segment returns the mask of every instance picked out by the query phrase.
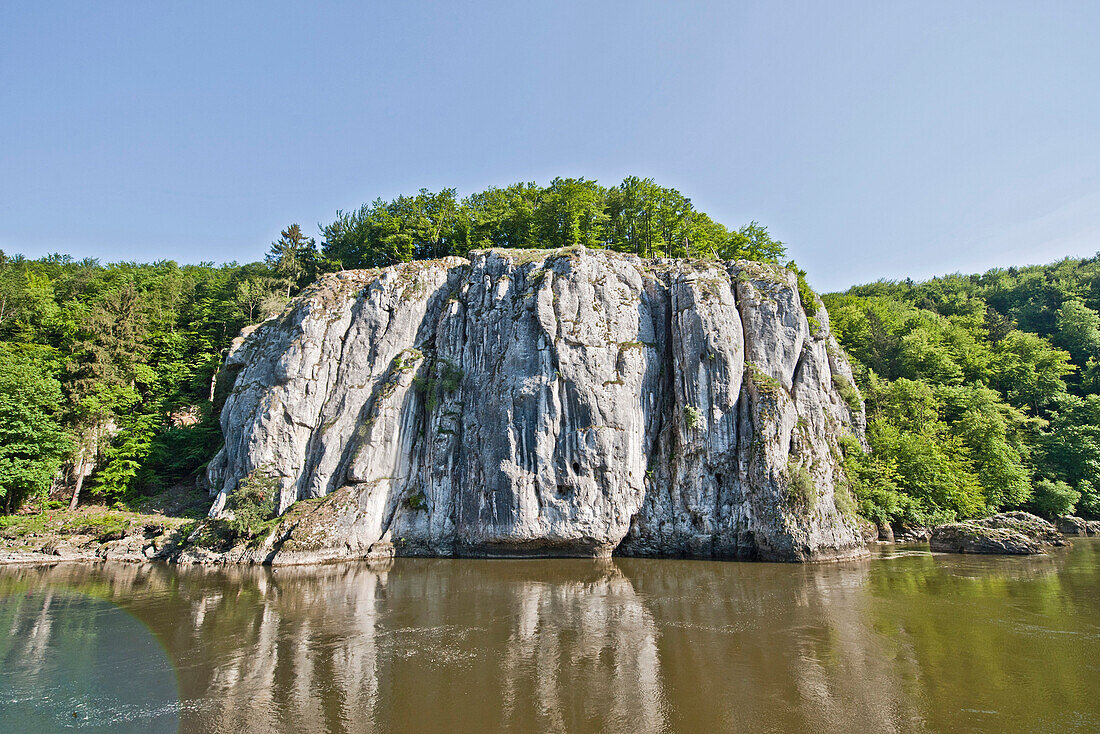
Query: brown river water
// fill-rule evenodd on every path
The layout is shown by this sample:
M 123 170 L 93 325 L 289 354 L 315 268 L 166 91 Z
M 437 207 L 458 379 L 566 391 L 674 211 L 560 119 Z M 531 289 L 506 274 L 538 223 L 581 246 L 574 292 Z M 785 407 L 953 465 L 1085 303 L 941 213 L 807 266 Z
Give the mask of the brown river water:
M 61 564 L 51 567 L 0 567 L 0 732 L 108 731 L 259 732 L 848 732 L 1100 732 L 1100 539 L 1083 539 L 1046 557 L 1020 558 L 933 555 L 918 546 L 883 548 L 867 561 L 812 565 L 664 560 L 396 560 L 384 566 L 338 565 L 310 569 L 182 568 L 163 565 Z

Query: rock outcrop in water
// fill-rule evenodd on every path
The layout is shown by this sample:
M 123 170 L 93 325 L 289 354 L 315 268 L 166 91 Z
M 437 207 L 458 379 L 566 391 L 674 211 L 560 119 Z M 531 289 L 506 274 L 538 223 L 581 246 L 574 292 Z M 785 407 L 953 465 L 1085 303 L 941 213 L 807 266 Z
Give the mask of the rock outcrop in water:
M 931 550 L 941 552 L 1016 555 L 1032 555 L 1042 553 L 1046 548 L 1065 545 L 1065 540 L 1061 532 L 1051 523 L 1030 513 L 1014 511 L 974 520 L 937 526 L 933 531 L 930 540 Z
M 1100 535 L 1100 521 L 1092 520 L 1086 520 L 1079 517 L 1068 515 L 1064 515 L 1056 518 L 1056 525 L 1059 531 L 1067 536 L 1093 536 Z
M 839 463 L 838 437 L 849 433 L 862 439 L 864 416 L 845 356 L 829 332 L 828 315 L 818 301 L 803 308 L 794 273 L 763 263 L 648 260 L 618 253 L 575 248 L 558 251 L 482 251 L 455 258 L 328 275 L 233 347 L 225 365 L 234 383 L 221 415 L 226 444 L 209 467 L 216 517 L 239 480 L 257 471 L 278 480 L 277 509 L 288 514 L 260 549 L 236 559 L 286 564 L 387 555 L 632 555 L 809 560 L 848 557 L 865 552 Z

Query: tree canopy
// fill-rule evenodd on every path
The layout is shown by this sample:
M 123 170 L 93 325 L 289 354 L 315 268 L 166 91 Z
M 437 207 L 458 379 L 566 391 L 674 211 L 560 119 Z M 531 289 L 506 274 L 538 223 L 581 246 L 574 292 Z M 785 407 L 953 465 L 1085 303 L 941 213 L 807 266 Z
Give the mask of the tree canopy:
M 777 262 L 786 255 L 784 245 L 771 237 L 765 227 L 753 222 L 733 232 L 696 209 L 690 199 L 674 189 L 659 186 L 650 179 L 630 177 L 610 189 L 585 178 L 556 178 L 545 188 L 529 182 L 491 189 L 459 199 L 453 188 L 434 193 L 424 189 L 412 196 L 401 196 L 389 202 L 379 199 L 352 212 L 338 212 L 335 221 L 322 227 L 321 257 L 330 268 L 334 263 L 345 268 L 380 267 L 413 260 L 465 254 L 473 248 L 558 248 L 580 245 L 651 256 L 750 259 Z
M 1049 515 L 1075 511 L 1090 517 L 1100 517 L 1100 397 L 1095 377 L 1100 354 L 1100 260 L 1067 259 L 1050 265 L 992 270 L 982 275 L 952 275 L 920 283 L 883 281 L 824 296 L 835 335 L 848 352 L 867 401 L 869 455 L 850 445 L 846 461 L 864 513 L 873 519 L 915 525 L 1021 507 Z

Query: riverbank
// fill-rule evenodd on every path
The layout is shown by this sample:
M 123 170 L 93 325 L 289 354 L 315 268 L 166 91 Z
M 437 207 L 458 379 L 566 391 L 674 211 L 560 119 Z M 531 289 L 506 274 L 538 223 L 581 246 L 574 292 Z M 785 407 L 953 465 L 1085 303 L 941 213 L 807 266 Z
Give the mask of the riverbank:
M 149 499 L 132 508 L 108 507 L 100 505 L 82 506 L 76 510 L 52 509 L 0 518 L 0 565 L 49 565 L 65 562 L 117 561 L 135 563 L 156 561 L 177 562 L 188 565 L 270 566 L 272 553 L 261 540 L 229 539 L 203 513 L 205 497 L 178 491 Z M 1060 522 L 1057 531 L 1052 524 L 1048 529 L 1057 539 L 1047 538 L 1042 548 L 1062 545 L 1073 538 L 1100 534 L 1100 522 L 1091 521 L 1079 532 L 1068 532 L 1071 524 Z M 869 540 L 866 547 L 883 549 L 891 546 L 928 548 L 931 531 L 923 536 L 898 535 L 896 541 Z M 931 550 L 938 552 L 969 553 L 1009 553 L 1001 550 L 950 549 L 933 541 Z M 317 566 L 335 561 L 322 559 L 295 565 Z M 274 528 L 269 535 L 279 536 L 278 528 Z M 1042 553 L 1043 549 L 1032 549 L 1031 554 Z M 395 553 L 391 550 L 382 556 L 393 557 Z M 937 530 L 957 527 L 952 525 Z
M 32 512 L 0 517 L 0 564 L 48 564 L 63 561 L 87 561 L 116 560 L 133 562 L 165 559 L 178 548 L 205 514 L 206 496 L 189 488 L 176 487 L 128 506 L 83 505 L 74 510 L 45 506 Z

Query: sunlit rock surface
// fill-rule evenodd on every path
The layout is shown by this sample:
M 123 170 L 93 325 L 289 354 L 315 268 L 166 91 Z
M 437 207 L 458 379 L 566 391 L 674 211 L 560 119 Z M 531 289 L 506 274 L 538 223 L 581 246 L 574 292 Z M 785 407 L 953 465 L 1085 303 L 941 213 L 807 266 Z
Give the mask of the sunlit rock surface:
M 240 480 L 256 471 L 278 479 L 277 508 L 290 514 L 260 546 L 238 559 L 290 564 L 385 555 L 652 555 L 799 560 L 846 557 L 864 552 L 839 463 L 838 436 L 862 435 L 864 419 L 845 356 L 829 332 L 828 316 L 819 301 L 804 309 L 793 272 L 760 263 L 651 259 L 575 247 L 557 251 L 484 251 L 454 258 L 327 276 L 234 346 L 225 364 L 234 385 L 221 414 L 226 445 L 209 466 L 216 517 Z

